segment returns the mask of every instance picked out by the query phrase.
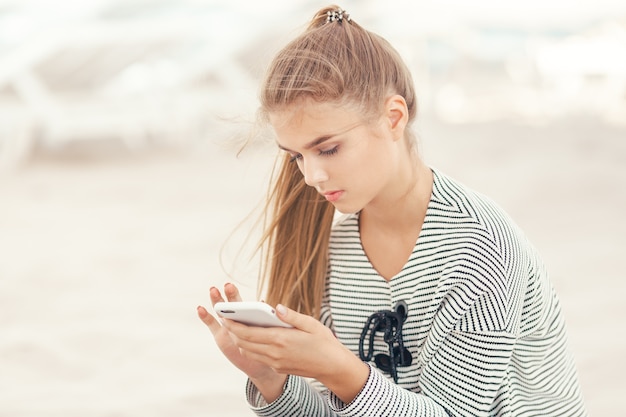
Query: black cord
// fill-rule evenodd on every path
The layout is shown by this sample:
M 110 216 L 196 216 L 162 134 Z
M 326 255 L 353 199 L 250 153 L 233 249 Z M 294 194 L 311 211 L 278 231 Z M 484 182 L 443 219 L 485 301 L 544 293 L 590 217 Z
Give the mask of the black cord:
M 360 335 L 359 344 L 359 355 L 362 361 L 370 361 L 373 356 L 374 339 L 377 332 L 383 331 L 383 341 L 388 345 L 389 355 L 379 354 L 375 356 L 375 362 L 379 369 L 389 372 L 396 383 L 398 382 L 397 366 L 409 366 L 412 362 L 412 357 L 410 352 L 404 347 L 404 343 L 402 335 L 402 326 L 407 316 L 406 311 L 406 303 L 400 303 L 396 306 L 395 311 L 387 310 L 383 310 L 376 312 L 369 316 Z M 369 339 L 367 344 L 368 348 L 367 354 L 364 351 L 365 340 L 369 333 Z

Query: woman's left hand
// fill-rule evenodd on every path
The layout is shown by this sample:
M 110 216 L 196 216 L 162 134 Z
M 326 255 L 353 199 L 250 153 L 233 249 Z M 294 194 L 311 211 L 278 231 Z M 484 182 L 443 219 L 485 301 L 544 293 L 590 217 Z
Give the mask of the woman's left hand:
M 295 327 L 290 329 L 282 328 L 266 328 L 247 326 L 227 319 L 224 325 L 243 355 L 251 360 L 263 363 L 282 374 L 292 374 L 317 379 L 344 401 L 349 402 L 357 395 L 365 383 L 369 374 L 369 367 L 337 340 L 331 330 L 315 319 L 279 305 L 275 308 L 279 318 Z

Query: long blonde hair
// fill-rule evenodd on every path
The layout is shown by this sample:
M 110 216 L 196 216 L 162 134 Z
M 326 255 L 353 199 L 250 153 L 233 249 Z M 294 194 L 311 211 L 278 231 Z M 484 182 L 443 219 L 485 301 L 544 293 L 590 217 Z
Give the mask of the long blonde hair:
M 318 11 L 305 31 L 279 51 L 271 63 L 262 86 L 260 113 L 267 123 L 272 112 L 284 110 L 304 99 L 311 99 L 317 102 L 334 102 L 355 105 L 366 116 L 379 115 L 385 99 L 391 94 L 398 94 L 405 98 L 409 113 L 409 123 L 416 117 L 417 106 L 413 82 L 410 72 L 394 48 L 383 38 L 364 29 L 352 20 L 327 21 L 328 13 L 339 10 L 339 6 L 331 5 Z M 328 268 L 328 243 L 335 209 L 312 187 L 307 186 L 297 164 L 289 162 L 289 154 L 279 161 L 265 209 L 266 223 L 261 242 L 263 249 L 260 290 L 266 289 L 265 300 L 272 305 L 280 303 L 303 313 L 318 317 Z

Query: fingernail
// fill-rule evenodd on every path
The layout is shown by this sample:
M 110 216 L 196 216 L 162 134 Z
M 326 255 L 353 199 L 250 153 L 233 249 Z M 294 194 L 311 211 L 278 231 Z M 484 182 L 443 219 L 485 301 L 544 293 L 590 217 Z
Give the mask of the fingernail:
M 287 309 L 284 305 L 280 304 L 278 304 L 276 308 L 277 312 L 281 315 L 283 315 L 283 316 L 287 314 Z

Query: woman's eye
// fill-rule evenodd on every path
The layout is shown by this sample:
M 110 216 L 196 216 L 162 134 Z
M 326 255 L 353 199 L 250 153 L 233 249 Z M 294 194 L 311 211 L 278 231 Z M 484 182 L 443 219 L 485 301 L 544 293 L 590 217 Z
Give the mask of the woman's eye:
M 291 154 L 290 157 L 290 162 L 296 162 L 303 158 L 301 154 Z
M 338 146 L 334 146 L 333 148 L 326 150 L 321 150 L 319 151 L 320 155 L 329 156 L 337 153 L 338 151 Z
M 338 152 L 338 148 L 339 146 L 338 145 L 329 149 L 323 150 L 318 150 L 319 155 L 324 156 L 330 156 L 335 154 Z M 303 158 L 302 154 L 298 153 L 289 153 L 290 157 L 289 161 L 292 162 L 298 162 L 302 160 Z

